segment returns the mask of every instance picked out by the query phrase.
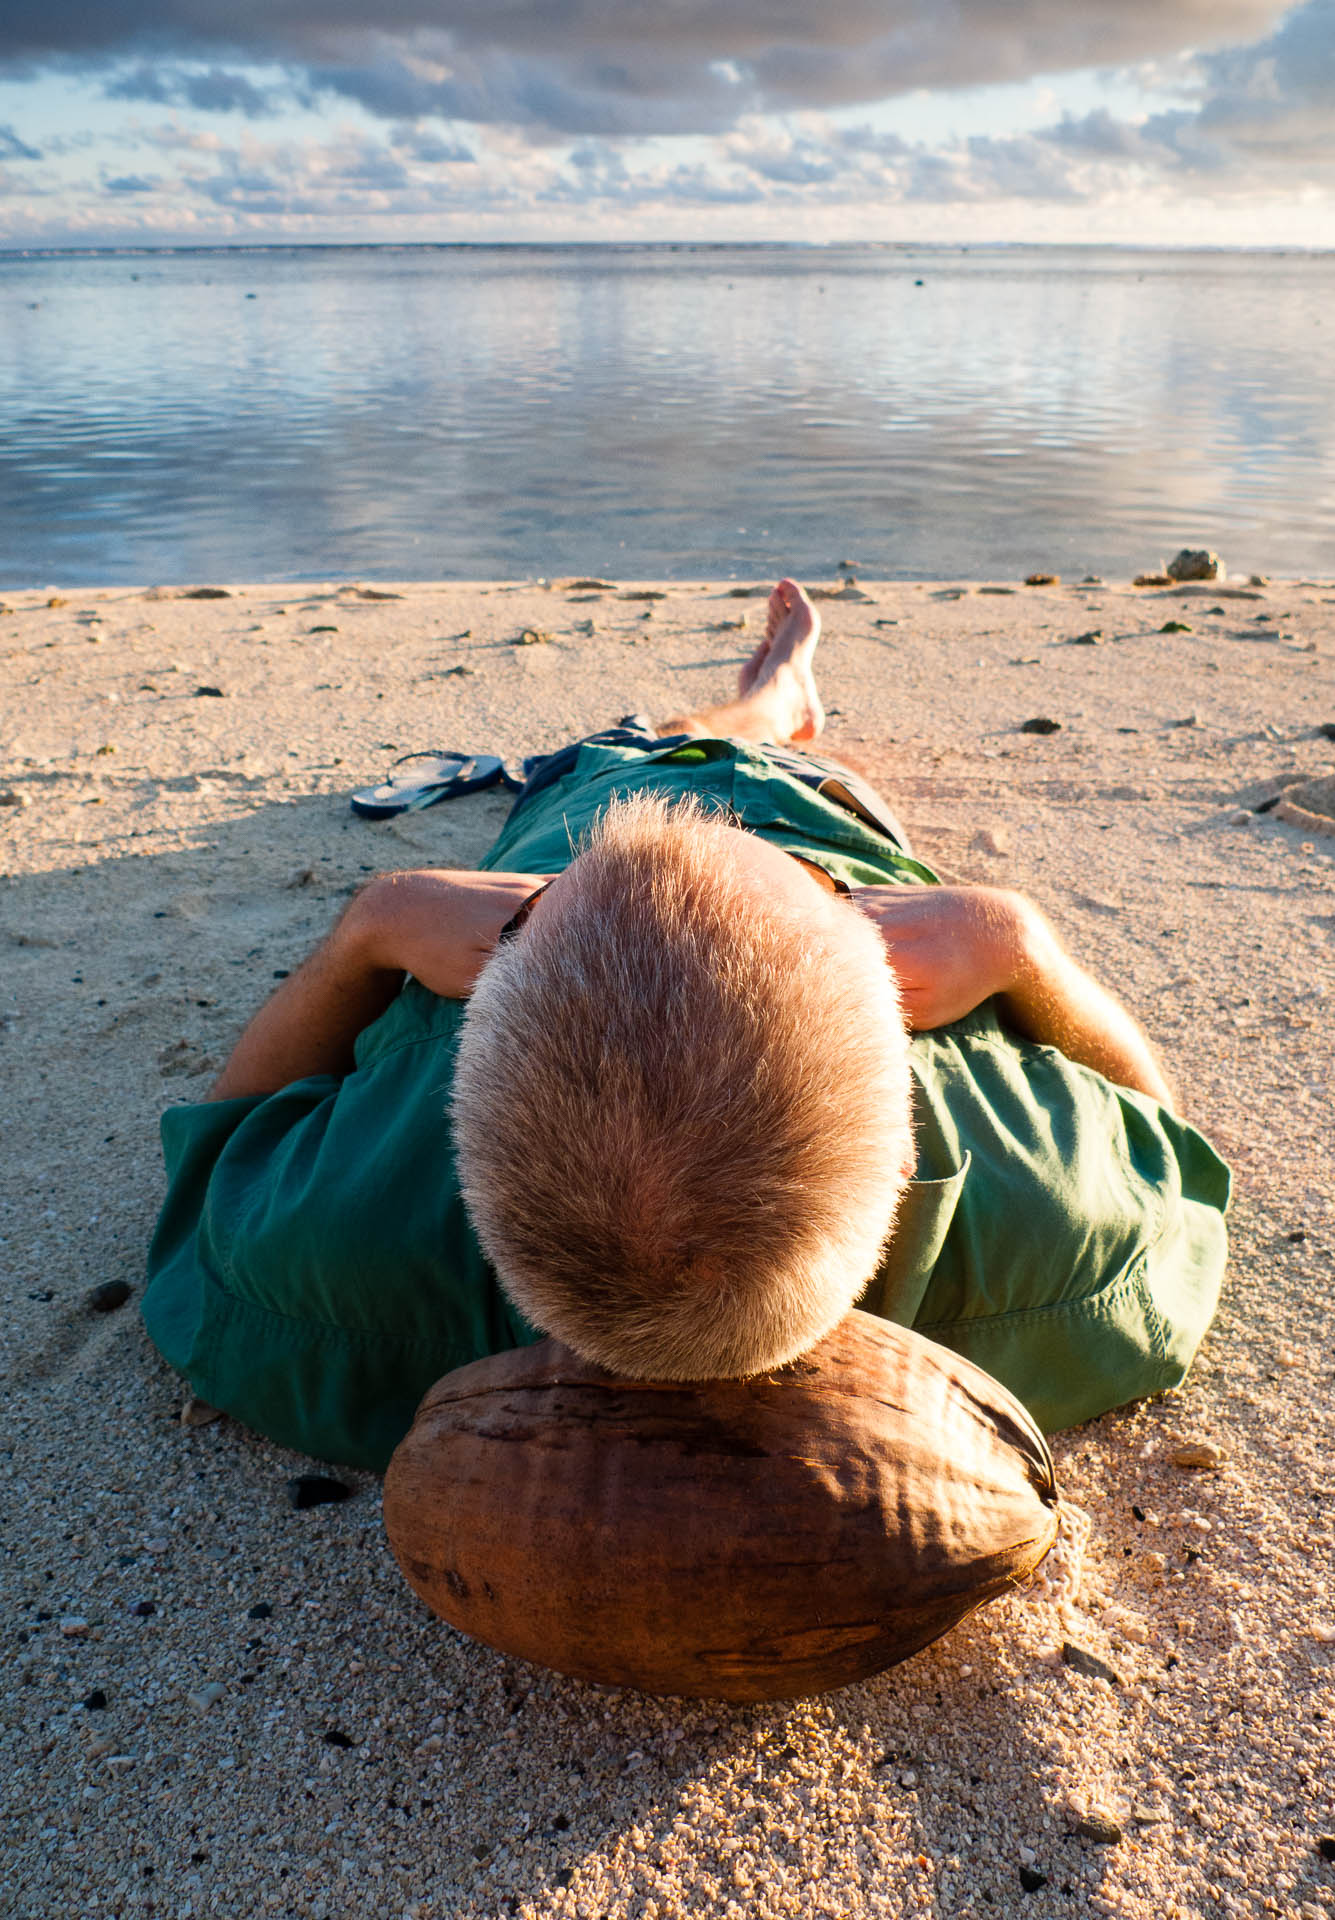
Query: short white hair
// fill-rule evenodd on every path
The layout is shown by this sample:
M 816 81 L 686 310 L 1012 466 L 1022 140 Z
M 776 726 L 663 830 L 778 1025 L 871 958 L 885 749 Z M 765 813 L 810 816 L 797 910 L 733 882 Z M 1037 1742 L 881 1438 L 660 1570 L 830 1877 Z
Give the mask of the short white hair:
M 875 1270 L 913 1160 L 908 1049 L 896 982 L 875 927 L 844 901 L 813 897 L 810 911 L 762 892 L 727 855 L 733 829 L 692 801 L 672 807 L 656 795 L 612 803 L 592 829 L 585 848 L 514 941 L 501 946 L 480 975 L 464 1020 L 453 1095 L 453 1120 L 464 1196 L 482 1245 L 513 1302 L 533 1324 L 613 1372 L 636 1378 L 693 1379 L 746 1376 L 782 1365 L 821 1339 L 853 1305 Z

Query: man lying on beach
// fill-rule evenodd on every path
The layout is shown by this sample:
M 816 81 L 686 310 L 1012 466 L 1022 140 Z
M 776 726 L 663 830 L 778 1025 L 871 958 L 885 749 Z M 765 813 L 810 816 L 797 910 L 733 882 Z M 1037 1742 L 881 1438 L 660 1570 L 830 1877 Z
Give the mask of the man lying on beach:
M 327 938 L 250 1022 L 207 1102 L 163 1116 L 169 1191 L 150 1257 L 144 1315 L 153 1340 L 199 1396 L 282 1443 L 326 1459 L 382 1469 L 428 1385 L 455 1366 L 551 1333 L 613 1371 L 643 1378 L 737 1377 L 773 1368 L 814 1344 L 854 1303 L 955 1348 L 1009 1386 L 1049 1432 L 1181 1381 L 1214 1311 L 1224 1260 L 1228 1170 L 1182 1119 L 1148 1041 L 1128 1012 L 1068 955 L 1039 910 L 1015 892 L 938 884 L 878 795 L 845 768 L 806 752 L 825 722 L 812 670 L 820 619 L 800 587 L 784 580 L 770 598 L 766 636 L 742 671 L 735 702 L 651 727 L 635 718 L 547 758 L 531 776 L 481 871 L 382 873 L 357 895 Z

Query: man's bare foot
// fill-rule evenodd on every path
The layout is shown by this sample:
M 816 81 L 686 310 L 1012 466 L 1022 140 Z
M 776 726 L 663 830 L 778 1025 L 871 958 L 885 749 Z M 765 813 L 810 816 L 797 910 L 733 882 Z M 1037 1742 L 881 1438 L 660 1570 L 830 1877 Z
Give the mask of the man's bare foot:
M 824 710 L 813 678 L 812 659 L 820 634 L 820 616 L 802 588 L 790 578 L 779 581 L 769 598 L 765 638 L 739 673 L 739 694 L 744 699 L 764 698 L 773 711 L 775 742 L 809 742 L 821 732 L 825 723 Z

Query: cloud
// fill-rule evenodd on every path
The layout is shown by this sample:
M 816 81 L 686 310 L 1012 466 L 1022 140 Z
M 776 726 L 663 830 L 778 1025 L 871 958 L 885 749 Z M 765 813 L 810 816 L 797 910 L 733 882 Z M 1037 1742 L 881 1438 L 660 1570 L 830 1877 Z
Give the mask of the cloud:
M 119 62 L 113 89 L 166 88 L 129 95 L 174 104 L 197 88 L 202 109 L 262 113 L 262 97 L 251 99 L 235 65 L 278 62 L 314 95 L 341 94 L 374 115 L 395 120 L 431 117 L 529 128 L 539 135 L 717 133 L 760 111 L 845 107 L 925 88 L 951 88 L 1149 59 L 1191 48 L 1233 45 L 1271 30 L 1283 12 L 1278 0 L 957 0 L 723 0 L 506 0 L 378 0 L 371 25 L 361 0 L 131 0 L 91 8 L 85 0 L 6 0 L 0 19 L 0 64 Z M 204 63 L 205 72 L 191 76 L 181 62 Z
M 1134 121 L 1118 120 L 1104 109 L 1042 130 L 1039 139 L 1073 157 L 1153 174 L 1167 180 L 1196 178 L 1244 195 L 1273 192 L 1279 184 L 1335 183 L 1335 0 L 1310 0 L 1285 17 L 1274 33 L 1249 46 L 1204 52 L 1162 74 L 1148 73 L 1145 81 L 1177 96 L 1183 103 Z
M 0 126 L 0 161 L 20 159 L 34 161 L 42 157 L 39 151 L 29 146 L 19 138 L 10 125 Z
M 156 65 L 143 60 L 132 67 L 119 69 L 107 78 L 102 89 L 108 98 L 145 101 L 163 105 L 189 106 L 204 112 L 239 112 L 250 118 L 260 118 L 280 112 L 285 100 L 281 89 L 257 87 L 246 75 L 215 66 L 203 70 L 189 69 L 174 64 Z
M 1310 0 L 1286 13 L 1270 0 L 1090 0 L 957 0 L 948 15 L 926 0 L 831 0 L 824 12 L 792 0 L 606 0 L 382 0 L 372 29 L 352 0 L 239 0 L 225 12 L 208 0 L 124 0 L 115 36 L 103 10 L 65 0 L 4 0 L 0 58 L 51 59 L 95 76 L 112 97 L 166 108 L 165 124 L 146 129 L 137 118 L 112 138 L 117 156 L 83 182 L 88 204 L 124 203 L 124 223 L 180 218 L 226 233 L 437 232 L 472 213 L 540 226 L 594 212 L 686 219 L 746 210 L 737 230 L 800 232 L 799 218 L 836 211 L 859 230 L 946 232 L 956 208 L 986 232 L 996 207 L 1040 209 L 1036 219 L 1080 236 L 1079 211 L 1192 193 L 1220 206 L 1265 201 L 1312 183 L 1335 196 L 1335 0 Z M 1151 110 L 1132 116 L 1102 107 L 1013 134 L 918 142 L 854 120 L 856 104 L 915 86 L 954 86 L 1125 56 L 1139 62 L 1132 79 Z M 272 124 L 295 104 L 329 112 L 343 100 L 362 110 L 314 137 Z M 42 158 L 10 128 L 0 128 L 0 162 Z
M 1199 61 L 1202 97 L 1197 118 L 1200 132 L 1252 163 L 1335 163 L 1335 0 L 1311 0 L 1287 16 L 1274 34 L 1256 44 L 1202 56 Z

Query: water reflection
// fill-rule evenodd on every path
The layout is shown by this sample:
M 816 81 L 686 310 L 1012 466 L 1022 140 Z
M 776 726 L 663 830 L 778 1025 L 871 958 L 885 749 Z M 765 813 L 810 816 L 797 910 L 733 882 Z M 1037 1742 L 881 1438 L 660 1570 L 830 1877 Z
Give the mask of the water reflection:
M 324 249 L 0 261 L 0 573 L 3 584 L 220 578 L 514 576 L 570 570 L 645 575 L 822 573 L 850 554 L 868 574 L 1013 576 L 1035 565 L 1126 575 L 1183 543 L 1218 545 L 1234 565 L 1288 574 L 1330 570 L 1335 547 L 1333 259 L 1323 256 L 1167 255 L 1049 250 L 947 251 L 709 249 Z

